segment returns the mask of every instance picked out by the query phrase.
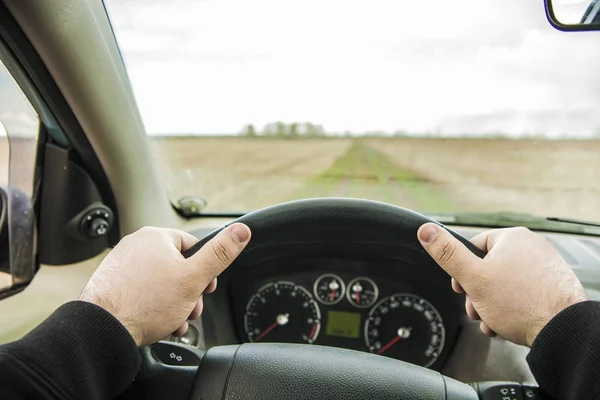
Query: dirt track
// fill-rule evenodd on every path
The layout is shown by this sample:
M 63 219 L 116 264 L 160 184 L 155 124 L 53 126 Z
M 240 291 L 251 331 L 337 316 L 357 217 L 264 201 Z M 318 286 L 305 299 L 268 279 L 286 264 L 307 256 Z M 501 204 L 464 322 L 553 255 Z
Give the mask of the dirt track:
M 174 199 L 187 194 L 197 194 L 207 198 L 211 211 L 248 210 L 295 198 L 319 196 L 345 196 L 369 198 L 397 204 L 423 211 L 509 211 L 587 219 L 600 220 L 600 181 L 597 177 L 600 167 L 600 141 L 562 141 L 451 139 L 418 139 L 308 140 L 273 140 L 230 138 L 154 139 L 154 150 L 164 164 L 165 178 Z

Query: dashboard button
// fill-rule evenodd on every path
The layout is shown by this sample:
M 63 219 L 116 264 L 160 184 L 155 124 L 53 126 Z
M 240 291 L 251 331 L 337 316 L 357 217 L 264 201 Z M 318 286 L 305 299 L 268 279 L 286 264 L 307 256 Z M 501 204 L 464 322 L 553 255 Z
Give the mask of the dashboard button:
M 169 342 L 162 341 L 155 344 L 152 348 L 153 355 L 158 361 L 164 364 L 174 366 L 198 366 L 200 363 L 200 358 L 191 350 L 182 346 Z

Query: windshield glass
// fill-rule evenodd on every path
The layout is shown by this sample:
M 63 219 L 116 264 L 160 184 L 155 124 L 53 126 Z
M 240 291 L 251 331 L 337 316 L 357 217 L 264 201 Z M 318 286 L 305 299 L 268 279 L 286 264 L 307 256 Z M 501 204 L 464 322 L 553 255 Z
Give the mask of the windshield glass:
M 512 212 L 600 221 L 600 39 L 600 33 L 564 33 L 554 30 L 546 20 L 542 0 L 440 0 L 418 1 L 378 0 L 130 0 L 105 2 L 125 61 L 144 123 L 173 202 L 192 194 L 207 200 L 206 212 L 248 211 L 292 199 L 334 196 L 355 197 L 379 200 L 427 213 L 479 213 Z

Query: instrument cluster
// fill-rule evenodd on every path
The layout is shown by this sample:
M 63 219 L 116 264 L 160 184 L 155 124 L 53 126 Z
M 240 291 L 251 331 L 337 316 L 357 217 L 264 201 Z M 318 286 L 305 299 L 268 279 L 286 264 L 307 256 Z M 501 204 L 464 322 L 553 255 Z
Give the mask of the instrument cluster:
M 430 300 L 426 299 L 418 288 L 388 278 L 353 273 L 349 271 L 332 272 L 326 271 L 282 274 L 257 282 L 253 291 L 249 292 L 239 309 L 239 330 L 244 342 L 279 342 L 327 345 L 364 351 L 405 361 L 427 367 L 434 365 L 443 353 L 448 340 L 447 327 L 442 314 Z

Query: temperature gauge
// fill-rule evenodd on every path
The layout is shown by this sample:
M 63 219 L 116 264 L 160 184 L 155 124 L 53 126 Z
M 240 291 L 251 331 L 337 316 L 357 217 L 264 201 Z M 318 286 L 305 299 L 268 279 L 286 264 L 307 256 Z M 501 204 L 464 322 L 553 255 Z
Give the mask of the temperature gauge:
M 317 299 L 322 303 L 328 305 L 336 304 L 343 298 L 345 291 L 345 285 L 342 279 L 338 276 L 334 274 L 324 274 L 315 281 L 314 288 L 314 293 Z
M 354 279 L 348 284 L 347 299 L 354 306 L 360 308 L 368 308 L 374 304 L 378 297 L 378 288 L 374 281 L 366 277 L 359 277 Z

